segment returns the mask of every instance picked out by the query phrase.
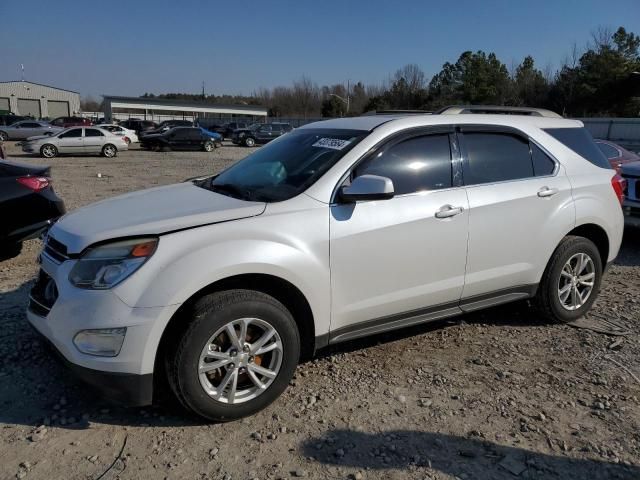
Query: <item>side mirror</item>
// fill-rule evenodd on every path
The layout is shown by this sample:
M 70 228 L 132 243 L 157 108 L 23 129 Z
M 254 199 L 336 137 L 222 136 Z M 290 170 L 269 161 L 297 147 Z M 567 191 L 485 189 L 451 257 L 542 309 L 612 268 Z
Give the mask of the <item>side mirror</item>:
M 350 185 L 340 187 L 339 198 L 345 202 L 353 202 L 367 200 L 383 200 L 392 198 L 394 195 L 394 188 L 392 180 L 386 177 L 374 175 L 362 175 L 354 179 Z
M 48 131 L 43 133 L 45 134 L 44 135 L 48 136 L 52 136 L 54 133 L 55 132 Z

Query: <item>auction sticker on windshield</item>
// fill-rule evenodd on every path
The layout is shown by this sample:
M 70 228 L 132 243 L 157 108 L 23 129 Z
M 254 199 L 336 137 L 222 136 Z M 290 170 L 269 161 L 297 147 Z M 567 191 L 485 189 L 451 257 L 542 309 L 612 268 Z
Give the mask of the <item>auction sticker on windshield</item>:
M 352 142 L 350 140 L 346 140 L 333 138 L 322 138 L 312 145 L 314 147 L 327 148 L 337 150 L 342 150 Z

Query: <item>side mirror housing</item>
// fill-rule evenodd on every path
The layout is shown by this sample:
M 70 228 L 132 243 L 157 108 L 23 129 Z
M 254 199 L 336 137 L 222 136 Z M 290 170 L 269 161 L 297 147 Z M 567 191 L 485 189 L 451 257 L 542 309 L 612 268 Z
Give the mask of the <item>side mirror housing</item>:
M 374 175 L 362 175 L 354 179 L 350 185 L 341 187 L 339 193 L 339 199 L 347 203 L 367 200 L 385 200 L 394 197 L 394 188 L 392 180 L 386 177 Z

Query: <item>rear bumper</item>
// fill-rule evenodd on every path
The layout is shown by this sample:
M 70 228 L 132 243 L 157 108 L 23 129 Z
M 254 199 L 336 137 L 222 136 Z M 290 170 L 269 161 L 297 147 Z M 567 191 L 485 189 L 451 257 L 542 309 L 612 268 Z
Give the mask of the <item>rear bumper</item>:
M 140 375 L 127 373 L 113 372 L 106 372 L 80 366 L 67 360 L 54 344 L 34 327 L 33 329 L 39 336 L 51 349 L 60 362 L 74 374 L 79 379 L 94 388 L 109 399 L 125 406 L 143 406 L 151 404 L 153 399 L 153 374 L 144 374 Z

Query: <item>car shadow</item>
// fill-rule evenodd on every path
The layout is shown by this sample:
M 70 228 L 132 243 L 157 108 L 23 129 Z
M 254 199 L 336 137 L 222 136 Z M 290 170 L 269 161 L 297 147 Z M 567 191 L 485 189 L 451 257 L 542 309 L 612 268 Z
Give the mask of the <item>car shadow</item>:
M 464 437 L 434 432 L 411 430 L 389 431 L 378 433 L 369 433 L 350 430 L 332 430 L 320 437 L 307 440 L 300 445 L 301 453 L 315 462 L 327 465 L 371 470 L 406 469 L 435 471 L 450 475 L 454 478 L 472 478 L 478 480 L 494 480 L 519 478 L 532 478 L 585 480 L 614 479 L 640 479 L 640 467 L 598 460 L 571 458 L 560 453 L 550 454 L 532 451 L 521 448 L 496 444 L 479 437 Z

